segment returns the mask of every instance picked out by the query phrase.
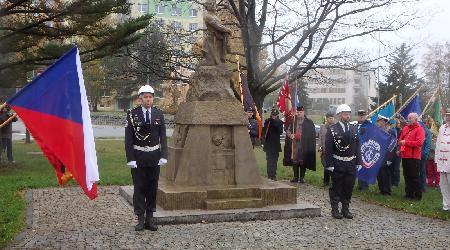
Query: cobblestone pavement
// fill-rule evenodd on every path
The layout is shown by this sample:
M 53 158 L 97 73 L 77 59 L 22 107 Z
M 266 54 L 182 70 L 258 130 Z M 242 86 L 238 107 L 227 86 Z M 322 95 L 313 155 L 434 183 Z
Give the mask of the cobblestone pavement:
M 300 185 L 298 198 L 322 207 L 322 217 L 271 221 L 240 222 L 160 226 L 157 232 L 135 232 L 133 227 L 136 222 L 132 214 L 132 208 L 118 193 L 118 187 L 101 187 L 99 198 L 94 201 L 89 201 L 78 188 L 57 188 L 33 190 L 32 217 L 32 226 L 8 248 L 15 249 L 161 249 L 425 249 L 450 249 L 450 222 L 421 217 L 354 200 L 351 208 L 356 218 L 352 220 L 337 220 L 330 218 L 327 191 L 308 185 Z

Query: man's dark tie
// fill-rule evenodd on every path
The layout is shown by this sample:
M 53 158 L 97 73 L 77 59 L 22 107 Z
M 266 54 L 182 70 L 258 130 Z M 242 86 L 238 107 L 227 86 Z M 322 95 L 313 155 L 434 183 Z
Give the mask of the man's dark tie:
M 150 114 L 148 109 L 146 112 L 146 117 L 145 117 L 147 125 L 148 124 L 150 124 Z

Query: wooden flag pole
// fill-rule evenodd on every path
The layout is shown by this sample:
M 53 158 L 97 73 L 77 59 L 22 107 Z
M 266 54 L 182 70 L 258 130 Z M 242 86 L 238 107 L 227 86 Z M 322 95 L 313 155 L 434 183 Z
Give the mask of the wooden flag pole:
M 398 95 L 393 95 L 391 98 L 381 105 L 374 110 L 370 113 L 369 112 L 368 118 L 369 118 L 378 111 L 385 106 L 390 102 L 391 102 L 393 99 L 395 104 L 395 100 L 397 96 Z
M 242 82 L 240 68 L 239 55 L 237 55 L 235 56 L 237 64 L 238 78 L 240 92 L 241 102 L 243 106 L 244 104 L 243 95 Z M 244 109 L 245 111 L 245 107 L 243 107 Z
M 424 108 L 424 109 L 420 115 L 421 118 L 423 115 L 427 110 L 431 103 L 432 102 L 434 102 L 435 98 L 436 95 L 439 89 L 438 88 L 427 103 L 425 107 Z
M 399 109 L 398 111 L 394 113 L 394 115 L 389 118 L 392 119 L 404 109 L 412 100 L 416 95 L 418 95 L 419 92 L 423 86 L 422 85 L 413 93 L 414 94 L 410 96 Z
M 294 94 L 295 94 L 294 98 L 293 113 L 292 128 L 292 134 L 294 138 L 292 139 L 291 148 L 291 158 L 293 161 L 294 155 L 294 150 L 295 132 L 295 125 L 297 106 L 296 100 L 297 88 L 297 80 L 295 80 Z M 290 100 L 292 103 L 292 96 L 291 94 L 291 100 Z

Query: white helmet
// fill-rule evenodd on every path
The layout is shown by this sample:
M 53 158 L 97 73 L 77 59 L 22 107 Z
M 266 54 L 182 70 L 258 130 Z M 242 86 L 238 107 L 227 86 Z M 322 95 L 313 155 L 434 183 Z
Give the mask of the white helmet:
M 336 114 L 338 114 L 342 112 L 351 112 L 351 108 L 346 104 L 342 104 L 338 106 L 336 110 Z
M 141 95 L 143 93 L 149 93 L 154 94 L 154 89 L 149 85 L 145 85 L 141 87 L 140 88 L 138 92 L 138 95 Z

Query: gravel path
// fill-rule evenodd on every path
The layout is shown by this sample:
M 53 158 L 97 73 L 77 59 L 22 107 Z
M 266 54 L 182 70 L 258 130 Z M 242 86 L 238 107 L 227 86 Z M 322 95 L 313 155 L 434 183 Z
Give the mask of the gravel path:
M 132 214 L 132 208 L 118 193 L 118 187 L 101 187 L 99 198 L 90 202 L 81 192 L 80 188 L 54 188 L 33 190 L 31 227 L 25 231 L 19 239 L 11 244 L 10 249 L 450 249 L 450 222 L 421 217 L 366 203 L 356 200 L 352 204 L 352 211 L 355 216 L 353 220 L 337 220 L 330 218 L 327 191 L 305 184 L 300 186 L 297 198 L 322 207 L 322 217 L 271 221 L 240 222 L 160 226 L 158 232 L 134 232 L 135 219 Z

